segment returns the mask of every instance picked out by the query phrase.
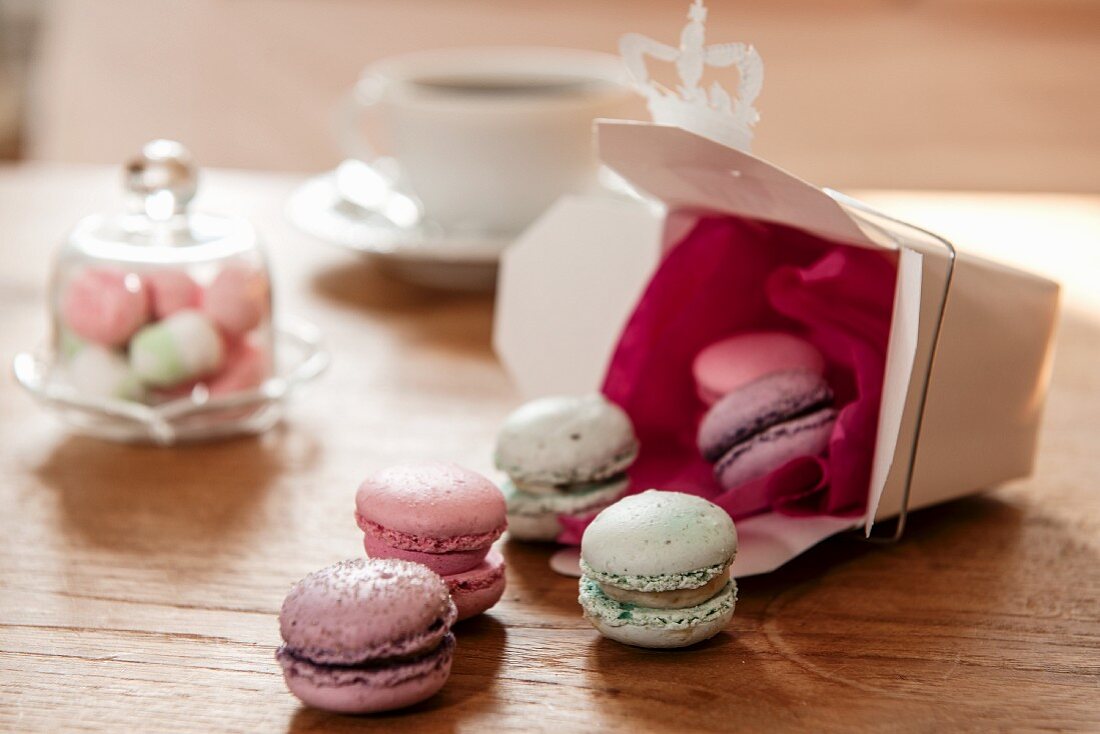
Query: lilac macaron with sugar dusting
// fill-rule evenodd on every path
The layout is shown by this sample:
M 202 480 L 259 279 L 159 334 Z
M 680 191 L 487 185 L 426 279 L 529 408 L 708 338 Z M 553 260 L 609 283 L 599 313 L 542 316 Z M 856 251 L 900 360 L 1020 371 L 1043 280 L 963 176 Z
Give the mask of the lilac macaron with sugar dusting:
M 809 370 L 791 370 L 772 373 L 747 384 L 728 394 L 712 406 L 702 420 L 698 433 L 698 447 L 704 458 L 714 464 L 715 477 L 724 488 L 731 489 L 764 476 L 795 458 L 820 454 L 827 448 L 837 416 L 833 403 L 834 395 L 822 375 Z
M 310 574 L 295 585 L 283 603 L 279 618 L 283 645 L 276 654 L 290 692 L 310 706 L 340 713 L 370 713 L 406 707 L 431 697 L 443 686 L 449 675 L 456 641 L 450 629 L 458 613 L 442 578 L 421 564 L 395 559 L 356 559 L 341 562 Z

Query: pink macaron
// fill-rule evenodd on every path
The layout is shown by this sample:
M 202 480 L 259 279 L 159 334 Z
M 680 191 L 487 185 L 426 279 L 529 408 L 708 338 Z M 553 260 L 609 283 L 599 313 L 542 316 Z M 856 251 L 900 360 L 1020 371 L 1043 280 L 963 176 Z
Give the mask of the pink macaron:
M 825 362 L 820 352 L 809 342 L 785 332 L 752 332 L 725 338 L 706 347 L 697 354 L 693 363 L 693 373 L 699 398 L 707 405 L 713 405 L 725 395 L 765 375 L 775 372 L 799 369 L 824 374 Z
M 500 554 L 490 554 L 491 547 L 507 527 L 505 499 L 497 486 L 476 472 L 449 463 L 420 463 L 390 467 L 368 477 L 359 488 L 356 497 L 356 521 L 364 533 L 364 548 L 370 557 L 398 558 L 422 563 L 441 575 L 451 588 L 462 619 L 481 613 L 496 603 L 504 591 L 504 562 Z
M 498 550 L 492 549 L 481 563 L 472 569 L 443 577 L 458 610 L 458 620 L 464 620 L 478 615 L 493 607 L 501 598 L 506 587 L 504 558 Z
M 153 317 L 159 320 L 183 310 L 199 308 L 202 300 L 202 287 L 184 271 L 172 269 L 165 269 L 150 272 L 142 275 L 142 281 L 148 291 Z
M 449 676 L 455 644 L 450 628 L 458 613 L 441 578 L 423 565 L 397 560 L 374 560 L 354 559 L 321 569 L 297 583 L 284 601 L 278 620 L 284 643 L 276 653 L 289 691 L 310 706 L 342 713 L 371 713 L 409 706 L 433 695 L 443 686 Z
M 123 346 L 150 318 L 149 294 L 140 277 L 135 274 L 109 268 L 86 268 L 69 281 L 62 296 L 61 315 L 66 326 L 75 334 L 89 341 L 112 347 Z
M 232 336 L 240 336 L 257 327 L 268 315 L 270 308 L 270 290 L 266 274 L 258 268 L 232 265 L 223 269 L 208 287 L 203 299 L 203 309 L 225 334 Z

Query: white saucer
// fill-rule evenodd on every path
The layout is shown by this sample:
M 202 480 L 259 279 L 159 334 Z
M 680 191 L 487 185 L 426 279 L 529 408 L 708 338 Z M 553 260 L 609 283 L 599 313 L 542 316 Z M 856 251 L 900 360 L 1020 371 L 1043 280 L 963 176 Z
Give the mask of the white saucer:
M 511 236 L 448 232 L 421 216 L 418 204 L 412 198 L 391 189 L 385 189 L 385 178 L 364 163 L 346 160 L 339 169 L 308 179 L 293 192 L 288 202 L 286 214 L 291 223 L 300 230 L 323 241 L 372 257 L 387 271 L 405 280 L 434 287 L 458 290 L 490 290 L 494 286 L 497 266 L 501 253 L 511 240 Z M 350 174 L 375 185 L 370 197 L 355 203 L 345 194 L 347 187 L 338 186 L 338 177 Z

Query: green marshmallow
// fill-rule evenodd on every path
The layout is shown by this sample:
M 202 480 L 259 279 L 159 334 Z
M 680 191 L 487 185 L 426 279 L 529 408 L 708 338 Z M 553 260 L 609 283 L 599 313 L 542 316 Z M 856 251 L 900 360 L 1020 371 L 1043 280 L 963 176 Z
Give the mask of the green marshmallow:
M 188 369 L 183 359 L 175 337 L 170 330 L 159 324 L 153 324 L 143 328 L 134 336 L 130 344 L 130 361 L 136 375 L 147 384 L 159 387 L 168 387 L 178 384 L 189 377 Z

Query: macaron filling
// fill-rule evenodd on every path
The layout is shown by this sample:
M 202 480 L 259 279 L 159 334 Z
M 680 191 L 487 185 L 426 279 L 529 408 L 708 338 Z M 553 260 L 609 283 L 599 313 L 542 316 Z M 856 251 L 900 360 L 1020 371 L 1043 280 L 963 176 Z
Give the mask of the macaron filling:
M 501 488 L 505 495 L 509 515 L 530 516 L 538 516 L 549 513 L 556 514 L 575 514 L 603 508 L 618 499 L 628 489 L 628 480 L 625 474 L 620 473 L 603 482 L 585 484 L 583 490 L 549 494 L 539 494 L 526 492 L 520 489 L 511 481 L 505 481 Z
M 837 411 L 831 407 L 826 407 L 810 413 L 804 413 L 768 427 L 762 431 L 750 436 L 729 448 L 721 457 L 715 465 L 714 472 L 724 486 L 734 486 L 754 479 L 753 473 L 730 472 L 742 458 L 755 449 L 780 442 L 790 442 L 792 447 L 806 441 L 812 450 L 804 452 L 811 455 L 819 453 L 827 446 L 829 434 L 836 419 Z
M 460 591 L 471 592 L 493 587 L 504 577 L 505 568 L 503 563 L 491 563 L 487 561 L 469 571 L 443 578 L 451 592 Z
M 613 480 L 633 464 L 637 457 L 639 449 L 639 443 L 631 435 L 630 442 L 614 450 L 604 463 L 598 466 L 563 466 L 558 468 L 541 470 L 532 470 L 517 462 L 509 462 L 502 459 L 498 453 L 496 461 L 498 468 L 508 474 L 517 485 L 525 485 L 540 488 L 555 488 L 559 491 L 573 491 L 573 486 Z
M 318 665 L 343 666 L 359 666 L 368 660 L 406 657 L 435 649 L 442 639 L 446 637 L 457 616 L 457 611 L 453 604 L 449 603 L 445 613 L 432 622 L 426 629 L 413 635 L 386 641 L 356 651 L 307 646 L 295 646 L 287 643 L 283 646 L 294 651 L 295 656 Z
M 276 653 L 276 657 L 282 666 L 286 675 L 302 677 L 316 685 L 327 686 L 338 686 L 365 683 L 382 687 L 388 687 L 410 680 L 431 674 L 450 665 L 455 646 L 455 636 L 448 631 L 430 647 L 408 655 L 384 657 L 370 657 L 355 663 L 340 664 L 320 662 L 284 644 Z
M 505 527 L 501 526 L 487 532 L 445 537 L 434 537 L 426 535 L 417 535 L 386 527 L 367 518 L 357 511 L 355 515 L 357 524 L 363 532 L 374 537 L 386 545 L 395 548 L 423 553 L 440 554 L 467 551 L 476 551 L 488 548 L 503 534 Z
M 707 461 L 713 463 L 728 456 L 731 451 L 760 435 L 787 422 L 794 421 L 831 409 L 834 397 L 832 391 L 822 379 L 820 383 L 807 391 L 779 395 L 767 408 L 749 416 L 742 422 L 734 422 L 730 429 L 718 435 L 713 435 L 701 440 L 701 453 Z M 754 396 L 747 395 L 753 388 L 773 382 L 766 378 L 743 389 L 742 396 L 751 401 Z M 707 426 L 702 426 L 701 434 L 708 433 Z
M 699 587 L 675 590 L 647 592 L 621 588 L 611 584 L 597 582 L 605 595 L 621 603 L 659 609 L 679 609 L 698 605 L 712 598 L 723 589 L 728 578 L 728 572 L 718 575 Z
M 515 489 L 526 494 L 545 495 L 573 494 L 587 492 L 607 487 L 608 485 L 626 481 L 627 477 L 625 472 L 621 471 L 609 477 L 583 482 L 560 484 L 546 484 L 534 482 L 528 482 L 511 479 L 512 483 Z
M 601 584 L 613 586 L 622 589 L 650 593 L 699 588 L 707 584 L 713 579 L 728 573 L 730 560 L 702 568 L 684 572 L 655 575 L 641 575 L 619 574 L 595 570 L 583 557 L 580 561 L 581 572 L 587 577 Z
M 718 619 L 731 611 L 736 601 L 736 584 L 731 580 L 726 581 L 715 595 L 700 604 L 678 609 L 667 609 L 648 607 L 618 601 L 606 595 L 597 580 L 582 575 L 580 582 L 579 601 L 587 617 L 598 619 L 604 624 L 611 627 L 631 625 L 669 629 L 682 629 L 692 627 Z

